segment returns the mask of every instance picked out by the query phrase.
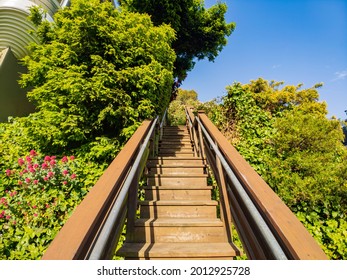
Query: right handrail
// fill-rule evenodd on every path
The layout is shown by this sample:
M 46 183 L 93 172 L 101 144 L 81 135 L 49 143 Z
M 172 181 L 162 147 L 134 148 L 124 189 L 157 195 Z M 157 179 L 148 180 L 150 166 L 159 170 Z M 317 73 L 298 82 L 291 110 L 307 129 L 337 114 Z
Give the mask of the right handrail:
M 236 150 L 213 124 L 202 111 L 195 117 L 187 112 L 191 109 L 186 108 L 187 117 L 194 127 L 196 138 L 203 142 L 198 145 L 204 148 L 204 151 L 208 162 L 219 184 L 225 182 L 225 195 L 221 195 L 221 207 L 230 208 L 231 212 L 232 220 L 238 232 L 244 248 L 249 259 L 327 259 L 327 257 L 314 239 L 296 217 L 290 210 L 255 171 Z

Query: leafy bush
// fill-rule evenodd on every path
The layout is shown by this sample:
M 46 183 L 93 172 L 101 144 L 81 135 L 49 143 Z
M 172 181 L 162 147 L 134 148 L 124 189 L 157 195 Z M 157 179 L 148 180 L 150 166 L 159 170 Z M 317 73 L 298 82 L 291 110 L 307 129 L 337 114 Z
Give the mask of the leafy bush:
M 29 72 L 21 76 L 20 84 L 24 87 L 29 87 L 28 97 L 39 110 L 26 119 L 32 139 L 37 142 L 44 153 L 51 152 L 58 154 L 83 146 L 88 152 L 94 149 L 108 161 L 113 155 L 108 152 L 119 151 L 123 143 L 128 140 L 143 120 L 161 113 L 168 105 L 171 92 L 173 66 L 175 57 L 171 44 L 175 37 L 174 30 L 167 25 L 154 26 L 149 16 L 115 9 L 110 2 L 93 0 L 74 0 L 70 6 L 60 10 L 54 15 L 54 23 L 41 19 L 42 12 L 37 7 L 32 8 L 31 19 L 37 27 L 36 33 L 40 41 L 39 45 L 34 43 L 30 46 L 31 52 L 23 61 Z M 100 154 L 99 149 L 103 150 Z
M 185 125 L 186 121 L 185 106 L 191 106 L 197 108 L 200 104 L 200 103 L 197 99 L 197 93 L 193 90 L 186 90 L 178 89 L 177 95 L 176 99 L 171 102 L 170 103 L 168 110 L 168 121 L 169 125 Z
M 79 203 L 95 180 L 91 179 L 82 169 L 79 160 L 72 156 L 65 156 L 58 160 L 55 156 L 41 156 L 32 150 L 29 155 L 19 158 L 17 162 L 12 164 L 12 168 L 7 170 L 0 175 L 0 259 L 36 259 L 41 257 L 43 253 L 74 209 Z
M 334 119 L 326 119 L 326 103 L 318 101 L 319 95 L 317 89 L 322 85 L 318 84 L 311 88 L 302 89 L 302 85 L 280 87 L 284 83 L 269 82 L 260 78 L 245 85 L 237 83 L 227 87 L 228 93 L 223 98 L 215 116 L 222 115 L 214 120 L 216 124 L 235 146 L 241 154 L 265 180 L 298 217 L 319 243 L 330 259 L 347 259 L 346 228 L 347 206 L 347 149 L 343 145 L 343 135 L 340 123 Z

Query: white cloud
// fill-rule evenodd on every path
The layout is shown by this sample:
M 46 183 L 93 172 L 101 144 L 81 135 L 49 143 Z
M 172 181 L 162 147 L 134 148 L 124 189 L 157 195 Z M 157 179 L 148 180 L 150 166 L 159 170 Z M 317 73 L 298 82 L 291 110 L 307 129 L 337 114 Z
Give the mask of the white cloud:
M 273 65 L 272 68 L 272 69 L 276 69 L 282 66 L 280 65 L 282 64 L 275 64 L 277 65 Z
M 334 80 L 334 81 L 339 80 L 343 80 L 347 78 L 347 70 L 343 70 L 345 71 L 337 72 L 334 73 L 336 77 Z

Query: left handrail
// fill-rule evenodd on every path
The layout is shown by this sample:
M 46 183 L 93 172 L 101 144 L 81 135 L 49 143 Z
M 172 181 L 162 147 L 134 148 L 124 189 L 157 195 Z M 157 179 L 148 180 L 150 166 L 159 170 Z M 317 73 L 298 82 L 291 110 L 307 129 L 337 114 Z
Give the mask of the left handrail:
M 132 166 L 121 189 L 105 222 L 99 234 L 96 238 L 94 245 L 89 254 L 87 258 L 93 260 L 97 260 L 102 259 L 108 256 L 112 256 L 112 254 L 118 242 L 118 239 L 110 242 L 112 240 L 113 228 L 122 217 L 122 208 L 124 207 L 124 203 L 127 199 L 129 192 L 130 187 L 133 187 L 138 184 L 139 168 L 143 159 L 145 152 L 148 148 L 149 141 L 153 134 L 156 124 L 158 121 L 158 116 L 153 122 L 148 132 L 146 137 L 141 145 L 140 149 Z M 137 193 L 137 187 L 134 192 Z
M 113 215 L 113 205 L 122 209 L 117 218 L 119 222 L 114 224 L 114 228 L 109 228 L 108 238 L 114 233 L 114 238 L 112 238 L 109 248 L 114 247 L 123 228 L 125 219 L 127 214 L 126 199 L 120 202 L 120 196 L 128 198 L 126 193 L 123 188 L 130 174 L 130 170 L 136 170 L 135 165 L 142 156 L 143 149 L 149 149 L 149 135 L 153 136 L 153 129 L 156 125 L 158 121 L 158 117 L 151 121 L 144 121 L 96 183 L 70 217 L 54 239 L 42 257 L 43 260 L 62 260 L 85 259 L 97 257 L 103 259 L 112 258 L 110 250 L 104 250 L 108 246 L 104 246 L 102 250 L 98 249 L 98 253 L 92 253 L 98 238 L 100 235 L 109 215 Z

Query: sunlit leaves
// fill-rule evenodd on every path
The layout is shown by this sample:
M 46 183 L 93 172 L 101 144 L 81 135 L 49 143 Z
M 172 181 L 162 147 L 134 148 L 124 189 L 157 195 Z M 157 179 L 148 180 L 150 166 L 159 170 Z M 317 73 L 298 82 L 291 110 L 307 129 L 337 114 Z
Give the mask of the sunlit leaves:
M 219 3 L 206 10 L 203 1 L 197 0 L 162 0 L 158 1 L 140 0 L 124 0 L 119 1 L 122 7 L 132 11 L 144 13 L 148 13 L 151 17 L 155 25 L 168 24 L 176 31 L 176 40 L 172 43 L 177 56 L 175 63 L 175 75 L 183 80 L 187 72 L 193 69 L 196 59 L 202 59 L 206 58 L 211 61 L 216 58 L 227 42 L 226 37 L 230 35 L 235 27 L 235 23 L 226 23 L 225 18 L 225 14 L 227 10 L 226 4 Z
M 298 217 L 321 245 L 329 258 L 338 259 L 347 259 L 346 226 L 345 220 L 347 215 L 347 149 L 342 145 L 343 137 L 340 121 L 326 118 L 326 104 L 319 101 L 318 89 L 320 84 L 304 89 L 302 84 L 295 86 L 273 81 L 269 82 L 260 78 L 244 85 L 236 83 L 227 87 L 228 94 L 224 97 L 220 112 L 224 114 L 226 122 L 218 122 L 220 127 L 243 156 L 265 180 Z
M 45 146 L 59 146 L 64 149 L 86 144 L 97 137 L 118 137 L 120 143 L 126 141 L 142 121 L 161 113 L 168 104 L 170 98 L 175 54 L 171 47 L 175 35 L 174 30 L 167 25 L 154 26 L 149 16 L 119 10 L 114 8 L 110 2 L 75 0 L 70 7 L 65 8 L 56 13 L 54 23 L 36 22 L 39 37 L 45 38 L 40 45 L 32 45 L 32 54 L 23 60 L 28 69 L 28 73 L 22 76 L 21 85 L 33 88 L 28 94 L 29 99 L 36 104 L 40 111 L 31 116 L 31 120 L 44 117 L 45 123 L 42 128 L 42 134 L 47 133 Z M 40 12 L 34 9 L 32 19 Z M 49 24 L 49 29 L 43 26 Z M 115 150 L 120 148 L 115 146 Z

